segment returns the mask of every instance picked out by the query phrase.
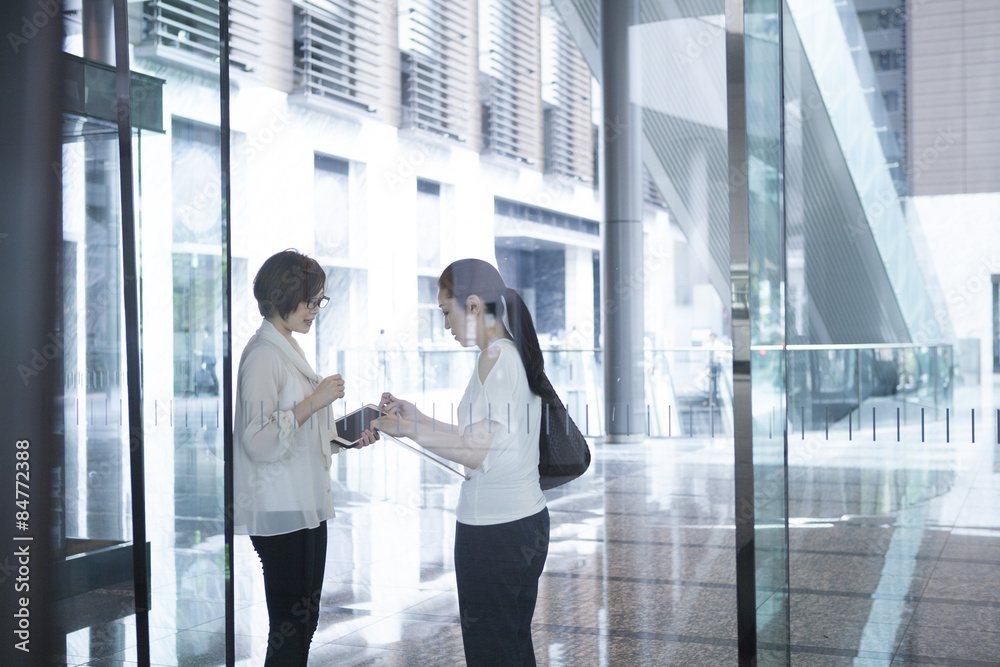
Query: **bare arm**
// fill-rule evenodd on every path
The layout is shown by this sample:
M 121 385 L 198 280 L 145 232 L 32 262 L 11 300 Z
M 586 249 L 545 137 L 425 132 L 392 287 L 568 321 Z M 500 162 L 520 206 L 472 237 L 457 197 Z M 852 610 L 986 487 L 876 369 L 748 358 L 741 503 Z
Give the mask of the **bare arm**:
M 498 423 L 485 420 L 472 424 L 461 433 L 451 424 L 435 420 L 416 409 L 412 403 L 398 399 L 387 392 L 383 396 L 380 406 L 384 415 L 370 424 L 372 428 L 393 436 L 410 438 L 426 449 L 448 460 L 473 469 L 478 468 L 484 460 L 492 444 L 494 434 L 502 427 Z

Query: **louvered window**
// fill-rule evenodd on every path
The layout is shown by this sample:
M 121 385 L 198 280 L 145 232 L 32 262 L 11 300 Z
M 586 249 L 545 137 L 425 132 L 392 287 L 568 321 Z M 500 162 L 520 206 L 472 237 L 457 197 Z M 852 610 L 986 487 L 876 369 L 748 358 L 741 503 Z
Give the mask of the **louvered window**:
M 241 68 L 246 71 L 252 71 L 256 69 L 260 55 L 261 45 L 260 30 L 261 0 L 230 0 L 230 60 L 231 66 Z
M 484 113 L 483 139 L 485 152 L 532 164 L 540 161 L 542 145 L 542 116 L 540 96 L 539 7 L 536 0 L 490 0 L 482 5 L 485 14 L 480 37 L 482 54 L 483 86 L 481 93 Z
M 399 32 L 402 84 L 402 126 L 426 130 L 463 141 L 474 107 L 471 94 L 472 84 L 468 66 L 472 57 L 470 42 L 467 32 L 470 19 L 469 2 L 461 0 L 401 0 L 399 7 L 400 15 Z
M 142 46 L 153 48 L 156 55 L 187 59 L 190 63 L 210 68 L 217 62 L 221 46 L 219 18 L 219 2 L 210 0 L 146 0 L 143 5 L 143 29 Z M 254 69 L 260 52 L 259 24 L 260 0 L 231 0 L 230 5 L 230 58 L 231 66 L 246 70 Z
M 542 81 L 543 97 L 546 101 L 545 118 L 545 168 L 547 172 L 589 183 L 594 183 L 593 163 L 591 105 L 591 78 L 589 69 L 565 25 L 550 3 L 543 3 L 542 37 Z
M 362 3 L 351 0 L 303 0 L 294 6 L 295 62 L 295 92 L 357 106 L 374 112 L 379 88 L 379 62 L 378 45 L 375 39 L 378 33 L 378 17 L 371 2 Z

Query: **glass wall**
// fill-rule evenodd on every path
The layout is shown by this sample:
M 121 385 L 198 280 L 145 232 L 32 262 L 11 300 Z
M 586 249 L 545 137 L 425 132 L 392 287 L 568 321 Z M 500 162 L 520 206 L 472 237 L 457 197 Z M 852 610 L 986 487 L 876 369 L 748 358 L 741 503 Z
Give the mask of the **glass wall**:
M 223 334 L 227 317 L 222 296 L 227 274 L 224 262 L 220 113 L 218 8 L 197 3 L 173 2 L 130 3 L 132 153 L 139 284 L 123 279 L 122 200 L 115 94 L 114 27 L 110 1 L 67 2 L 65 57 L 81 73 L 79 95 L 72 95 L 65 114 L 63 164 L 63 242 L 60 328 L 65 354 L 63 495 L 66 581 L 57 615 L 65 632 L 65 660 L 74 661 L 107 658 L 134 661 L 150 650 L 156 663 L 185 664 L 194 654 L 225 656 L 224 637 L 196 649 L 183 639 L 183 630 L 217 618 L 224 608 L 223 471 Z M 151 589 L 151 612 L 138 622 L 151 628 L 151 646 L 137 648 L 131 552 L 118 559 L 117 546 L 130 549 L 134 521 L 145 525 Z M 142 388 L 130 396 L 125 384 L 125 290 L 139 289 Z M 145 460 L 145 512 L 132 516 L 133 481 L 129 473 L 130 448 L 141 447 Z M 129 423 L 129 399 L 143 401 L 143 424 Z
M 185 640 L 185 630 L 224 618 L 227 568 L 224 535 L 224 362 L 228 316 L 224 296 L 230 268 L 225 263 L 225 212 L 222 183 L 229 166 L 223 162 L 223 142 L 229 140 L 219 127 L 221 109 L 219 19 L 217 5 L 157 0 L 129 6 L 141 29 L 129 34 L 135 53 L 133 69 L 153 73 L 165 80 L 163 106 L 165 133 L 147 139 L 136 176 L 142 203 L 140 222 L 142 251 L 144 400 L 146 411 L 146 518 L 153 576 L 151 659 L 185 663 L 202 656 L 225 656 L 224 635 L 205 635 L 205 641 L 193 645 Z M 156 634 L 163 626 L 176 630 L 157 643 Z
M 63 152 L 63 236 L 60 347 L 67 351 L 63 361 L 65 376 L 62 419 L 65 439 L 64 481 L 65 489 L 64 526 L 66 558 L 131 542 L 128 461 L 128 400 L 124 378 L 124 316 L 122 308 L 121 241 L 118 141 L 114 128 L 87 123 L 82 119 L 70 125 Z
M 787 381 L 784 343 L 787 339 L 785 313 L 785 227 L 783 163 L 782 28 L 782 4 L 776 0 L 749 0 L 744 4 L 746 95 L 746 176 L 749 206 L 749 329 L 752 423 L 753 471 L 754 561 L 756 598 L 757 658 L 760 665 L 784 665 L 789 661 L 790 626 L 788 556 L 787 439 L 786 427 Z
M 249 295 L 244 306 L 234 303 L 234 360 L 260 321 L 249 289 L 253 276 L 267 256 L 291 246 L 318 258 L 326 271 L 328 304 L 311 334 L 299 338 L 306 357 L 320 375 L 343 374 L 347 395 L 330 408 L 333 415 L 374 400 L 386 389 L 417 402 L 421 409 L 446 423 L 457 421 L 455 410 L 475 363 L 475 352 L 458 347 L 444 328 L 435 284 L 442 267 L 461 257 L 481 257 L 497 266 L 509 286 L 519 289 L 533 315 L 550 377 L 579 427 L 597 443 L 604 432 L 602 322 L 602 271 L 602 210 L 593 157 L 595 135 L 613 140 L 616 128 L 602 124 L 590 79 L 601 74 L 593 24 L 580 31 L 580 21 L 596 17 L 568 6 L 547 6 L 541 16 L 531 2 L 479 2 L 478 12 L 456 3 L 407 2 L 398 24 L 390 3 L 376 3 L 372 11 L 353 4 L 315 2 L 296 5 L 297 29 L 291 49 L 262 47 L 259 68 L 235 75 L 232 99 L 234 150 L 233 255 L 246 272 L 233 275 L 234 293 Z M 728 323 L 718 267 L 705 234 L 685 236 L 672 211 L 692 212 L 691 229 L 726 231 L 725 126 L 722 3 L 708 11 L 644 15 L 634 27 L 638 58 L 677 63 L 687 41 L 709 30 L 711 55 L 696 62 L 719 95 L 710 110 L 710 123 L 697 127 L 702 102 L 663 94 L 692 80 L 690 71 L 641 68 L 642 95 L 656 100 L 642 111 L 666 139 L 678 140 L 693 128 L 702 134 L 687 144 L 702 157 L 658 167 L 643 189 L 644 262 L 625 273 L 644 278 L 647 402 L 634 429 L 656 438 L 731 436 Z M 336 455 L 330 468 L 339 517 L 331 525 L 330 569 L 340 573 L 324 600 L 331 609 L 323 638 L 354 632 L 360 620 L 350 614 L 388 609 L 387 586 L 397 586 L 432 615 L 440 615 L 444 601 L 431 594 L 447 581 L 456 483 L 435 467 L 414 462 L 410 453 L 387 441 L 367 450 Z M 601 576 L 602 557 L 575 543 L 590 532 L 574 518 L 567 518 L 559 562 L 582 571 L 589 582 Z M 553 495 L 569 504 L 607 503 L 614 512 L 627 512 L 630 493 L 653 497 L 658 491 L 612 479 L 611 488 Z M 259 562 L 246 538 L 236 536 L 237 598 L 261 599 Z M 255 637 L 251 654 L 260 656 L 265 618 L 259 604 L 237 608 L 237 635 Z M 408 636 L 399 629 L 355 634 L 367 650 L 405 646 Z M 516 57 L 528 60 L 549 53 L 543 81 L 541 62 L 505 73 L 515 46 L 542 37 L 553 40 Z M 732 541 L 718 532 L 711 562 L 729 586 L 735 573 L 723 554 Z M 658 559 L 652 550 L 632 565 L 658 577 Z M 655 524 L 655 510 L 644 502 L 634 512 L 639 522 Z M 428 40 L 443 29 L 454 50 L 430 48 Z M 402 557 L 405 552 L 430 554 L 420 571 Z M 607 612 L 620 619 L 628 606 L 609 599 Z M 606 536 L 614 555 L 627 530 Z M 275 40 L 264 19 L 260 32 L 265 45 Z M 490 56 L 468 59 L 464 48 Z M 648 456 L 625 447 L 620 456 Z M 724 478 L 732 473 L 723 466 L 711 472 Z M 601 472 L 615 478 L 615 464 Z M 665 201 L 664 190 L 682 199 Z M 661 154 L 645 160 L 661 165 Z
M 935 245 L 956 249 L 946 232 L 922 241 L 916 214 L 936 202 L 906 203 L 907 179 L 935 173 L 951 159 L 950 132 L 915 157 L 896 123 L 908 89 L 887 87 L 914 61 L 888 44 L 908 21 L 895 0 L 883 11 L 863 2 L 768 0 L 634 2 L 622 60 L 641 131 L 607 119 L 603 108 L 602 7 L 600 0 L 485 1 L 230 0 L 226 17 L 214 1 L 162 0 L 129 3 L 139 238 L 146 506 L 144 517 L 131 516 L 129 397 L 125 383 L 120 171 L 114 100 L 110 2 L 67 1 L 67 62 L 105 78 L 75 98 L 91 103 L 66 112 L 58 336 L 64 370 L 60 527 L 68 569 L 131 547 L 133 518 L 145 522 L 151 555 L 153 664 L 262 662 L 268 639 L 261 564 L 247 537 L 224 538 L 226 388 L 234 388 L 240 355 L 262 322 L 252 283 L 265 258 L 291 247 L 318 259 L 331 301 L 297 342 L 318 375 L 343 375 L 346 395 L 308 423 L 318 427 L 390 390 L 449 425 L 477 362 L 445 329 L 435 281 L 450 261 L 471 256 L 491 262 L 531 310 L 550 379 L 596 455 L 587 476 L 546 496 L 554 517 L 550 564 L 540 605 L 548 664 L 614 663 L 649 654 L 660 664 L 698 664 L 692 645 L 711 648 L 716 665 L 735 661 L 738 641 L 763 664 L 795 664 L 794 646 L 826 651 L 818 625 L 796 626 L 796 613 L 829 603 L 808 582 L 836 549 L 808 529 L 851 523 L 841 517 L 909 510 L 952 489 L 960 475 L 941 466 L 934 439 L 987 433 L 993 405 L 957 406 L 959 387 L 971 377 L 970 356 L 994 364 L 1000 308 L 992 263 L 943 289 L 935 280 Z M 335 502 L 316 660 L 375 660 L 420 648 L 445 662 L 458 654 L 452 601 L 455 477 L 387 440 L 373 447 L 334 455 L 329 472 Z M 622 293 L 642 303 L 641 404 L 626 417 L 642 442 L 611 444 L 605 402 L 608 331 Z M 608 147 L 628 138 L 643 164 L 630 182 L 642 259 L 625 261 L 609 249 L 605 202 L 620 174 L 602 174 Z M 119 604 L 100 622 L 84 626 L 67 606 L 67 658 L 136 660 L 131 611 Z M 957 345 L 947 309 L 958 304 L 990 314 L 981 350 L 967 321 Z M 65 577 L 90 604 L 128 581 L 87 581 Z M 751 635 L 738 634 L 734 597 L 751 581 Z M 226 582 L 234 579 L 236 655 L 226 655 Z M 750 568 L 737 568 L 733 530 L 749 538 Z M 884 543 L 909 564 L 916 552 L 890 535 Z M 745 248 L 732 247 L 734 221 L 746 215 Z M 865 451 L 886 466 L 855 455 L 862 437 L 888 446 Z M 160 124 L 148 122 L 136 91 L 160 113 Z M 878 580 L 869 590 L 836 593 L 896 596 Z M 737 23 L 742 41 L 738 72 L 731 51 Z M 993 220 L 981 201 L 972 220 Z M 989 158 L 965 141 L 973 162 Z M 740 117 L 726 116 L 742 92 Z M 218 70 L 228 60 L 229 86 Z
M 931 648 L 946 632 L 927 618 L 935 595 L 947 590 L 951 610 L 969 604 L 973 582 L 945 563 L 964 548 L 979 549 L 990 539 L 967 532 L 962 522 L 993 522 L 980 507 L 959 518 L 951 509 L 958 498 L 988 493 L 975 488 L 987 479 L 962 471 L 993 468 L 997 420 L 994 382 L 979 370 L 991 362 L 990 264 L 976 246 L 988 240 L 969 231 L 962 220 L 980 219 L 989 189 L 978 180 L 993 169 L 984 158 L 969 159 L 969 133 L 993 137 L 992 120 L 980 120 L 978 104 L 941 107 L 941 100 L 996 93 L 996 77 L 970 61 L 982 62 L 981 51 L 970 57 L 951 35 L 963 29 L 993 33 L 999 17 L 971 3 L 943 5 L 868 0 L 799 2 L 787 0 L 783 30 L 785 177 L 787 239 L 788 497 L 792 664 L 809 664 L 816 656 L 848 655 L 856 661 L 920 660 L 935 649 L 950 660 L 994 659 L 995 650 Z M 934 542 L 953 529 L 956 550 L 940 551 Z M 839 619 L 834 632 L 824 629 L 831 612 Z M 970 625 L 958 624 L 967 636 L 983 640 Z M 823 575 L 810 570 L 822 562 Z
M 130 471 L 130 398 L 126 383 L 122 213 L 121 169 L 115 95 L 114 38 L 111 24 L 91 25 L 90 40 L 82 42 L 83 21 L 78 14 L 67 19 L 63 56 L 66 66 L 67 102 L 63 117 L 62 186 L 62 228 L 56 334 L 50 337 L 62 352 L 57 435 L 62 437 L 61 460 L 55 463 L 57 541 L 53 577 L 53 598 L 61 602 L 103 587 L 131 586 L 133 576 L 133 525 Z M 76 651 L 87 654 L 95 642 L 86 630 L 83 635 L 59 635 L 55 655 Z M 58 628 L 67 633 L 79 630 L 83 622 L 61 608 L 53 614 Z M 141 140 L 135 138 L 131 148 L 141 152 Z M 122 641 L 122 633 L 111 633 L 111 641 Z

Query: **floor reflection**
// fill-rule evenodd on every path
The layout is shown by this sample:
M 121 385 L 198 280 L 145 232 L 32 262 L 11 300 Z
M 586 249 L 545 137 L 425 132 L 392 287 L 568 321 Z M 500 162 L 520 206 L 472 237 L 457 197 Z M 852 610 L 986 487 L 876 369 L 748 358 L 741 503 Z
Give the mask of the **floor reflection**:
M 997 664 L 1000 658 L 1000 588 L 988 584 L 1000 578 L 1000 476 L 995 471 L 995 444 L 908 444 L 915 456 L 875 455 L 870 443 L 839 441 L 811 448 L 807 458 L 791 440 L 789 482 L 792 663 L 804 665 L 889 665 L 893 660 L 961 665 Z M 553 536 L 534 621 L 536 654 L 540 665 L 736 665 L 736 639 L 732 442 L 727 440 L 657 439 L 636 445 L 595 445 L 593 468 L 582 478 L 548 493 Z M 454 665 L 463 663 L 452 557 L 458 480 L 385 441 L 362 452 L 344 452 L 332 470 L 337 518 L 329 523 L 330 538 L 320 622 L 311 655 L 315 665 Z M 217 430 L 200 427 L 164 438 L 164 447 L 147 457 L 158 495 L 149 497 L 153 579 L 150 650 L 153 665 L 224 665 L 224 574 Z M 98 590 L 60 603 L 59 614 L 66 621 L 65 665 L 133 664 L 137 657 L 128 588 Z M 247 538 L 238 536 L 235 547 L 236 659 L 240 665 L 262 665 L 268 623 L 259 562 Z M 173 484 L 167 484 L 157 471 L 173 471 Z

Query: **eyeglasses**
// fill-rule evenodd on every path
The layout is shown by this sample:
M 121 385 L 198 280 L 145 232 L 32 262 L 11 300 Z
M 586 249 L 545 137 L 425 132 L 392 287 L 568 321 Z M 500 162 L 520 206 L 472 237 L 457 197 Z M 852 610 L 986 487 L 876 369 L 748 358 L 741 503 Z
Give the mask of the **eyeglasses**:
M 330 298 L 326 296 L 321 296 L 323 297 L 310 299 L 305 302 L 309 309 L 323 308 L 330 302 Z

